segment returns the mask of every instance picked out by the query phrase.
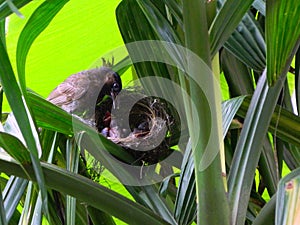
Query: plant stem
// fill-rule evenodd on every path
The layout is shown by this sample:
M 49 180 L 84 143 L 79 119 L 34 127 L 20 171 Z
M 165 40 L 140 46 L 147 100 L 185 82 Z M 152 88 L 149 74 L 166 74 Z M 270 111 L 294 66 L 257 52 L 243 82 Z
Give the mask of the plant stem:
M 229 208 L 225 193 L 222 177 L 221 163 L 219 154 L 222 135 L 220 135 L 220 129 L 222 129 L 220 122 L 221 120 L 219 111 L 221 102 L 220 96 L 218 94 L 219 90 L 212 72 L 209 70 L 212 64 L 211 59 L 206 12 L 206 3 L 202 0 L 187 0 L 183 2 L 183 14 L 185 30 L 185 37 L 186 47 L 193 51 L 197 56 L 201 58 L 206 65 L 206 70 L 203 72 L 203 65 L 193 64 L 190 59 L 187 60 L 189 69 L 194 74 L 188 74 L 193 78 L 189 80 L 191 99 L 185 99 L 186 102 L 193 103 L 196 110 L 191 110 L 191 106 L 187 108 L 189 130 L 191 138 L 194 154 L 197 202 L 197 218 L 198 224 L 210 225 L 211 224 L 229 224 Z M 201 87 L 201 83 L 205 82 L 205 89 L 209 90 L 210 99 Z M 208 143 L 212 134 L 214 138 L 214 144 Z M 206 166 L 203 167 L 203 161 L 206 161 Z M 212 157 L 209 161 L 203 160 Z

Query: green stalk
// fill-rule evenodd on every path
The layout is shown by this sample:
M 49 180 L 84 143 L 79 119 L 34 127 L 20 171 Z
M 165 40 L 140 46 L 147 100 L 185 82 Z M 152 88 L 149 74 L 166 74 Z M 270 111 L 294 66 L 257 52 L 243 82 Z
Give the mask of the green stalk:
M 219 224 L 229 224 L 229 209 L 226 197 L 222 178 L 220 157 L 219 150 L 222 137 L 220 134 L 222 128 L 220 115 L 222 114 L 217 113 L 221 103 L 218 97 L 216 84 L 212 72 L 208 70 L 203 71 L 203 65 L 196 65 L 188 59 L 188 67 L 192 74 L 188 74 L 193 78 L 189 80 L 191 99 L 185 99 L 185 103 L 190 106 L 191 100 L 194 105 L 195 109 L 191 110 L 191 106 L 187 108 L 189 129 L 194 153 L 196 189 L 196 193 L 198 202 L 197 209 L 197 218 L 198 224 L 204 225 Z M 205 1 L 201 0 L 189 0 L 183 1 L 183 14 L 185 30 L 185 36 L 186 46 L 200 57 L 209 68 L 211 68 L 211 60 L 206 13 Z M 208 152 L 212 154 L 216 153 L 208 165 L 201 167 Z M 205 86 L 210 90 L 210 94 L 212 98 L 208 99 L 205 91 L 200 88 L 201 82 L 205 82 Z M 215 143 L 213 146 L 209 146 L 209 136 L 213 134 Z M 208 77 L 203 77 L 205 72 Z

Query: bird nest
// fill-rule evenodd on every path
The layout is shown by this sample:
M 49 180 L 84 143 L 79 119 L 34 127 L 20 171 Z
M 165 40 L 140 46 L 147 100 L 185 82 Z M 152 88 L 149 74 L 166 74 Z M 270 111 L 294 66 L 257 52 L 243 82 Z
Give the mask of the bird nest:
M 170 103 L 158 97 L 146 96 L 139 91 L 130 89 L 126 89 L 118 96 L 114 107 L 111 112 L 107 113 L 107 107 L 104 106 L 98 107 L 98 112 L 96 111 L 96 125 L 98 130 L 109 139 L 120 146 L 126 151 L 133 156 L 134 160 L 133 165 L 149 165 L 157 163 L 169 156 L 173 151 L 170 147 L 176 144 L 176 138 L 179 131 L 180 133 L 180 124 L 179 117 L 174 108 Z

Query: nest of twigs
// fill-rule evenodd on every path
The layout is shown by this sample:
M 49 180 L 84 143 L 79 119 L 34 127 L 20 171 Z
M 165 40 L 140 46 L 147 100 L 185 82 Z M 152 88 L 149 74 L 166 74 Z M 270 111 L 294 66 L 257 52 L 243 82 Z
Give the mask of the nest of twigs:
M 135 160 L 132 164 L 137 165 L 149 165 L 157 163 L 163 160 L 170 155 L 173 150 L 169 147 L 174 144 L 177 135 L 180 130 L 180 121 L 175 109 L 170 103 L 157 97 L 148 97 L 136 90 L 128 89 L 122 91 L 115 103 L 115 108 L 113 108 L 109 115 L 108 115 L 106 106 L 98 106 L 98 113 L 96 109 L 96 124 L 98 131 L 117 144 L 121 146 L 126 151 L 132 155 Z

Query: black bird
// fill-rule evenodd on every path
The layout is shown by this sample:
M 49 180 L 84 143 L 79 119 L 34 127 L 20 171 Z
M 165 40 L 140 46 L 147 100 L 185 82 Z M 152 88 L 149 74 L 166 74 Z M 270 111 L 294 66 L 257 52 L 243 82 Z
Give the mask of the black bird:
M 122 87 L 120 76 L 110 68 L 102 65 L 102 67 L 94 69 L 82 71 L 78 73 L 74 74 L 70 76 L 53 90 L 48 97 L 47 100 L 56 105 L 60 107 L 69 113 L 74 114 L 84 119 L 86 122 L 94 124 L 95 120 L 94 116 L 95 110 L 104 98 L 106 95 L 111 97 L 111 101 L 107 101 L 114 105 L 114 100 L 118 93 L 121 91 Z M 107 109 L 111 108 L 112 105 L 110 105 Z

